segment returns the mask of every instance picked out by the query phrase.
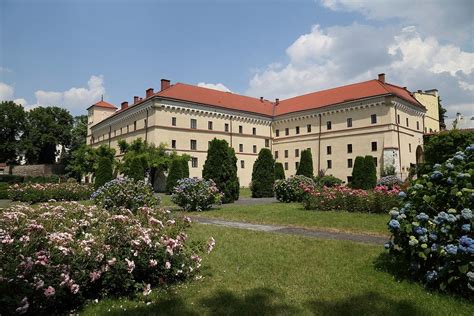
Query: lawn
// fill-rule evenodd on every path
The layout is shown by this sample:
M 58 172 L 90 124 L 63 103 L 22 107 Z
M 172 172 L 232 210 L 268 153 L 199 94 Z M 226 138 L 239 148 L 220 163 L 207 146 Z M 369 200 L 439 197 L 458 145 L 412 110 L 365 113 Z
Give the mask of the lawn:
M 435 293 L 430 293 L 419 284 L 395 280 L 392 274 L 374 268 L 374 263 L 383 251 L 380 247 L 341 241 L 323 240 L 195 224 L 189 233 L 191 239 L 198 240 L 213 236 L 217 243 L 214 252 L 203 258 L 203 280 L 194 281 L 154 293 L 148 298 L 150 305 L 145 304 L 143 296 L 132 300 L 123 299 L 107 300 L 87 305 L 80 314 L 84 315 L 110 314 L 115 315 L 285 315 L 293 314 L 308 315 L 472 315 L 474 311 L 474 304 L 461 299 Z
M 235 204 L 222 206 L 218 208 L 199 213 L 193 213 L 192 215 L 207 217 L 262 224 L 272 224 L 303 227 L 313 229 L 324 229 L 334 231 L 338 231 L 382 235 L 387 235 L 387 223 L 389 218 L 387 214 L 376 214 L 323 211 L 309 211 L 304 209 L 300 203 L 268 203 L 270 204 L 250 205 L 239 205 Z

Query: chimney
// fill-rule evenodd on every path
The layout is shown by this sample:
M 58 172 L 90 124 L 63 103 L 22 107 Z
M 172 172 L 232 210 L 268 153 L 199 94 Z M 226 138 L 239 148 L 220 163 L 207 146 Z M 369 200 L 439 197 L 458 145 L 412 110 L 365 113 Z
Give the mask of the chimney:
M 170 80 L 166 79 L 161 79 L 161 91 L 162 91 L 169 88 L 170 86 Z
M 438 97 L 439 96 L 438 91 L 437 89 L 432 89 L 430 90 L 426 90 L 425 93 L 432 95 L 436 97 Z
M 134 96 L 134 104 L 138 103 L 140 98 L 138 97 L 140 96 Z
M 279 103 L 279 98 L 276 98 L 275 101 L 275 105 L 278 105 Z
M 264 98 L 262 96 L 261 98 L 260 96 L 260 100 L 262 103 Z
M 378 73 L 378 80 L 383 83 L 385 83 L 385 75 L 384 73 L 380 73 L 379 75 Z
M 125 101 L 121 103 L 121 109 L 123 110 L 127 108 L 128 108 L 128 103 L 129 102 Z
M 154 89 L 152 88 L 150 88 L 146 90 L 146 98 L 147 98 L 151 97 L 154 93 Z
M 422 93 L 422 90 L 419 90 L 416 92 L 421 93 Z

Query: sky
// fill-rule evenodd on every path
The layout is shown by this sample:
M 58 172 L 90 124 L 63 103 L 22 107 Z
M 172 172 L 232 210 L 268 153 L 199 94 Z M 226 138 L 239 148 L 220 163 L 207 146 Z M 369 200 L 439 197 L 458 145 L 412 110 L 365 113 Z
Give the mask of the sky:
M 474 0 L 405 0 L 389 1 L 367 0 L 234 0 L 206 1 L 96 0 L 0 0 L 0 100 L 14 100 L 27 108 L 54 105 L 66 108 L 74 115 L 86 114 L 86 108 L 102 98 L 118 106 L 123 101 L 132 101 L 134 95 L 143 96 L 147 88 L 159 89 L 161 78 L 257 97 L 284 99 L 288 97 L 376 78 L 378 73 L 385 73 L 387 82 L 407 87 L 411 91 L 437 88 L 450 118 L 459 112 L 467 116 L 474 115 Z

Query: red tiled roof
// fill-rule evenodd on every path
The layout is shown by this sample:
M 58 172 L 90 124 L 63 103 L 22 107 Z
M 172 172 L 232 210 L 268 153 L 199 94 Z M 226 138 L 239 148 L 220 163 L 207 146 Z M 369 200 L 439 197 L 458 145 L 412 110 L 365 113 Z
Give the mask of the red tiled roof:
M 96 106 L 106 108 L 116 109 L 118 108 L 113 105 L 107 102 L 103 101 L 98 101 L 98 102 L 92 105 L 92 106 Z
M 376 80 L 371 80 L 369 81 L 363 82 L 325 90 L 291 98 L 290 99 L 282 100 L 276 108 L 275 115 L 280 115 L 295 112 L 319 108 L 338 104 L 349 101 L 383 95 L 393 94 L 419 107 L 423 107 L 411 94 L 410 92 L 403 88 Z
M 273 116 L 273 103 L 267 100 L 262 101 L 259 99 L 227 92 L 226 92 L 180 83 L 178 83 L 166 89 L 155 94 L 155 96 L 191 102 L 225 108 L 232 110 L 236 110 L 260 114 L 268 116 Z

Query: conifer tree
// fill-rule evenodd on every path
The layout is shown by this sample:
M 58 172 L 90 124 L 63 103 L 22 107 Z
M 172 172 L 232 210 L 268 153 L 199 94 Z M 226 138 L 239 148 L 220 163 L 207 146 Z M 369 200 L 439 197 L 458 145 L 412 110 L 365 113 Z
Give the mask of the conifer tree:
M 286 178 L 285 176 L 284 167 L 283 169 L 283 164 L 279 162 L 276 162 L 275 165 L 275 180 L 284 180 Z
M 373 189 L 376 185 L 377 181 L 376 168 L 373 156 L 367 155 L 364 159 L 365 176 L 364 189 L 368 190 L 369 189 Z
M 356 156 L 352 172 L 352 177 L 351 186 L 352 188 L 361 189 L 364 187 L 365 177 L 365 161 L 364 157 L 360 156 Z
M 178 180 L 189 177 L 189 171 L 188 164 L 187 160 L 182 158 L 182 157 L 177 156 L 172 159 L 171 166 L 170 165 L 168 176 L 166 180 L 166 191 L 169 195 L 170 194 L 172 193 L 173 189 L 177 184 Z M 184 163 L 186 163 L 186 167 L 185 165 Z
M 106 183 L 113 179 L 112 160 L 108 157 L 103 156 L 98 158 L 98 167 L 95 176 L 95 180 L 94 185 L 95 189 L 97 189 Z
M 296 175 L 303 175 L 310 178 L 313 178 L 313 163 L 311 151 L 308 149 L 301 151 L 301 157 L 299 165 L 297 170 Z
M 252 197 L 256 198 L 267 197 L 273 197 L 273 187 L 275 179 L 275 162 L 272 155 L 271 151 L 267 148 L 262 148 L 259 153 L 258 157 L 255 162 L 253 166 L 252 181 L 251 189 L 252 193 Z
M 136 157 L 132 157 L 128 163 L 128 168 L 124 170 L 124 174 L 128 177 L 135 180 L 136 181 L 140 180 L 144 180 L 145 174 L 144 164 L 143 159 L 139 156 L 134 156 Z

